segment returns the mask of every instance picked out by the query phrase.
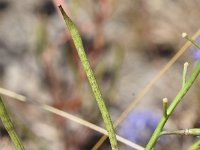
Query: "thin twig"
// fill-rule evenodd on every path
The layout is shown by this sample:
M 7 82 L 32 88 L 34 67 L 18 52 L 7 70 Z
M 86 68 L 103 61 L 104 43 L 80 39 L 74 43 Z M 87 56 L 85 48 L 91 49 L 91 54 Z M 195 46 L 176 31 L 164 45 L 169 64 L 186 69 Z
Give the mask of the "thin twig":
M 33 104 L 37 106 L 37 108 L 41 108 L 44 109 L 44 110 L 60 116 L 70 120 L 84 126 L 89 128 L 102 134 L 108 135 L 107 131 L 104 129 L 83 119 L 77 117 L 73 115 L 58 109 L 54 107 L 48 105 L 38 104 L 38 102 L 32 101 L 34 100 L 28 101 L 28 100 L 25 96 L 21 95 L 3 88 L 0 88 L 0 94 L 4 95 L 17 100 L 24 102 L 29 102 L 29 104 Z M 141 146 L 126 139 L 118 135 L 116 135 L 118 141 L 133 148 L 137 150 L 143 150 L 145 149 Z
M 80 124 L 90 128 L 91 129 L 92 129 L 108 136 L 108 132 L 104 129 L 98 126 L 84 120 L 67 113 L 53 107 L 46 105 L 44 105 L 43 108 L 45 110 L 58 115 L 69 119 Z M 144 148 L 143 147 L 136 144 L 116 134 L 116 136 L 117 140 L 127 145 L 129 145 L 129 146 L 138 150 L 144 150 Z

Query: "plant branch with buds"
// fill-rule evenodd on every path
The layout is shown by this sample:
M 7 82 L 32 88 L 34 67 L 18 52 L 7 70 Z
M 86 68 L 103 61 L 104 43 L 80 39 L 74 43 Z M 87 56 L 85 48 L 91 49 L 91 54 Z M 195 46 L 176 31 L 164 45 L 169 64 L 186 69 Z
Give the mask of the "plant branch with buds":
M 187 67 L 188 66 L 186 62 L 184 66 L 183 80 L 183 86 L 181 90 L 179 91 L 177 95 L 174 99 L 171 104 L 167 109 L 167 114 L 165 113 L 163 113 L 163 116 L 160 121 L 151 138 L 146 146 L 145 150 L 151 150 L 153 148 L 161 134 L 163 130 L 163 128 L 169 118 L 177 106 L 181 101 L 182 99 L 188 91 L 196 79 L 200 72 L 200 61 L 199 61 L 196 66 L 194 70 L 188 80 L 186 82 L 185 79 L 186 75 Z M 192 39 L 185 33 L 184 34 L 183 32 L 182 37 L 188 40 L 193 43 L 196 47 L 200 49 L 200 45 Z M 163 109 L 166 109 L 166 104 L 165 106 L 163 101 Z M 165 111 L 166 110 L 162 111 L 165 112 Z

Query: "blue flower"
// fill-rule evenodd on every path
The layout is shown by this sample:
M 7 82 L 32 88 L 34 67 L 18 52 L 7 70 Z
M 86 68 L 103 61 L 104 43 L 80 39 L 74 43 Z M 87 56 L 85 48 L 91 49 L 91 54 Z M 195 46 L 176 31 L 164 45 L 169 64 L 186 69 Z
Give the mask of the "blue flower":
M 119 131 L 120 135 L 124 137 L 129 140 L 141 145 L 145 146 L 149 140 L 159 121 L 159 116 L 153 112 L 149 110 L 150 111 L 147 110 L 143 111 L 135 111 L 131 112 L 128 116 L 124 121 L 118 131 Z
M 199 49 L 195 47 L 196 48 L 192 48 L 192 51 L 194 60 L 197 60 L 195 61 L 200 60 L 200 49 Z M 200 43 L 200 37 L 199 37 L 195 40 L 199 45 Z
M 200 50 L 195 49 L 194 51 L 193 49 L 193 56 L 194 60 L 199 60 L 200 58 Z

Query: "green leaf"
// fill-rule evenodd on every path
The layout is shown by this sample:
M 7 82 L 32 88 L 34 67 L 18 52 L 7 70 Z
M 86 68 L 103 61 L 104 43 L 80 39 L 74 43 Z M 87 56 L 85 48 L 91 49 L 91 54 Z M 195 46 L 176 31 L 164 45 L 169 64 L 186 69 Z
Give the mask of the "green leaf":
M 67 28 L 68 28 L 75 46 L 77 50 L 79 56 L 85 72 L 89 81 L 90 85 L 94 95 L 99 108 L 102 115 L 103 120 L 105 124 L 107 132 L 108 132 L 110 142 L 113 150 L 118 150 L 118 147 L 115 132 L 110 116 L 103 99 L 98 85 L 93 72 L 90 66 L 89 62 L 85 53 L 80 35 L 73 22 L 72 21 L 67 15 L 61 5 L 59 8 L 65 21 Z

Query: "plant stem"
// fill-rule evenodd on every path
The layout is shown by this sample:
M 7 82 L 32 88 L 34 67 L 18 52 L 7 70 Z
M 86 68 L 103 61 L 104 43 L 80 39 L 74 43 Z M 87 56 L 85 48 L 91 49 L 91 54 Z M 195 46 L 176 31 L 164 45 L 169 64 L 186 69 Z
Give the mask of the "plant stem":
M 200 136 L 200 128 L 193 128 L 191 129 L 178 130 L 174 131 L 162 131 L 160 135 L 160 136 L 167 135 L 172 135 L 173 134 L 178 135 L 193 136 Z
M 0 117 L 4 126 L 6 129 L 14 145 L 16 150 L 25 150 L 25 149 L 19 138 L 14 130 L 13 124 L 12 123 L 9 117 L 8 113 L 4 104 L 1 97 L 0 98 Z
M 197 77 L 199 75 L 200 71 L 200 61 L 199 61 L 192 74 L 190 77 L 186 82 L 184 86 L 179 92 L 172 102 L 168 109 L 167 110 L 167 117 L 165 117 L 163 116 L 160 121 L 152 136 L 145 149 L 146 150 L 151 150 L 153 148 L 157 141 L 160 136 L 160 132 L 161 133 L 166 122 L 173 112 L 176 107 L 180 102 L 181 100 L 185 95 L 190 88 Z
M 103 119 L 109 136 L 111 146 L 113 150 L 118 150 L 118 147 L 115 132 L 110 116 L 103 99 L 98 85 L 92 70 L 89 63 L 83 47 L 82 41 L 79 33 L 74 24 L 71 20 L 67 15 L 61 5 L 60 4 L 59 8 L 62 14 L 65 21 L 66 25 L 68 28 L 75 46 L 77 50 L 79 56 L 85 72 L 89 81 L 91 87 L 96 100 L 99 108 L 101 112 L 102 116 Z

